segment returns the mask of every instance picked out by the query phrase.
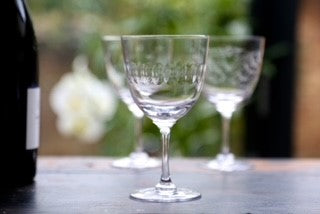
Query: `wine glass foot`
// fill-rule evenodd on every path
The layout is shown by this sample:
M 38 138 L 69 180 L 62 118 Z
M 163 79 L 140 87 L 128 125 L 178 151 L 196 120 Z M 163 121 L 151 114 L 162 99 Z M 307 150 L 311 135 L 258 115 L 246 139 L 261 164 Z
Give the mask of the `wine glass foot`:
M 244 161 L 236 160 L 233 154 L 229 153 L 230 154 L 218 154 L 216 158 L 213 160 L 208 162 L 206 165 L 209 169 L 211 169 L 228 172 L 237 171 L 243 171 L 248 170 L 252 168 L 252 166 L 251 164 Z
M 143 152 L 132 152 L 129 157 L 127 157 L 116 160 L 112 163 L 112 166 L 116 168 L 133 169 L 145 169 L 159 167 L 161 164 L 159 160 L 152 158 L 149 157 L 147 153 Z
M 192 190 L 184 188 L 178 188 L 174 191 L 168 191 L 170 192 L 162 191 L 157 190 L 159 189 L 153 188 L 145 188 L 147 189 L 142 189 L 130 194 L 130 198 L 132 199 L 149 202 L 167 203 L 174 202 L 182 202 L 195 200 L 201 198 L 201 194 Z

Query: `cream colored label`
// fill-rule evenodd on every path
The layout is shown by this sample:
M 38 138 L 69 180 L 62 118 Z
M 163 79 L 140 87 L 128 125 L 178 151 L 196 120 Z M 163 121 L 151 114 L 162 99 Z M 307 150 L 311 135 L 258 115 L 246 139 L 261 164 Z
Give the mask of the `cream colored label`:
M 26 132 L 27 130 L 26 137 L 26 149 L 28 150 L 35 149 L 39 147 L 40 127 L 40 88 L 38 87 L 36 88 L 29 88 L 27 92 L 27 127 Z

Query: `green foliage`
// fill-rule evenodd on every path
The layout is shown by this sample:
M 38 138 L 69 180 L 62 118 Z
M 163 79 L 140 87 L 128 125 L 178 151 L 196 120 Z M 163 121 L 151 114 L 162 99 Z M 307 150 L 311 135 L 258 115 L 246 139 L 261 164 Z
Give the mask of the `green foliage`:
M 101 35 L 108 34 L 211 34 L 243 34 L 250 33 L 247 19 L 248 15 L 248 0 L 119 0 L 115 1 L 97 0 L 93 1 L 83 0 L 70 0 L 66 1 L 52 0 L 33 0 L 29 2 L 37 32 L 39 42 L 50 48 L 62 51 L 66 48 L 72 49 L 75 53 L 89 56 L 91 69 L 101 78 L 105 77 L 105 72 L 101 42 Z M 219 151 L 221 135 L 221 125 L 220 118 L 209 103 L 202 98 L 190 112 L 175 125 L 172 131 L 172 152 L 177 155 L 190 156 L 212 156 Z M 113 120 L 106 125 L 108 131 L 102 144 L 102 153 L 106 155 L 127 155 L 133 148 L 133 118 L 124 104 L 121 104 Z M 145 148 L 152 154 L 157 154 L 160 149 L 160 135 L 158 130 L 149 119 L 145 119 L 144 130 Z M 233 121 L 232 135 L 233 142 L 237 145 L 236 153 L 240 153 L 243 139 L 243 121 L 242 114 L 237 114 Z

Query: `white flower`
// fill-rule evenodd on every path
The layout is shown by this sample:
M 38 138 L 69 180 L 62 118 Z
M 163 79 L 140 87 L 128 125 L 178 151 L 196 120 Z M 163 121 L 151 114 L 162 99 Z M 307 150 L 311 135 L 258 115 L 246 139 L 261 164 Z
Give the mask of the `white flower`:
M 73 72 L 67 73 L 63 75 L 58 83 L 52 90 L 50 98 L 50 102 L 52 109 L 57 114 L 57 128 L 64 135 L 77 137 L 85 142 L 94 142 L 103 136 L 105 129 L 105 122 L 111 119 L 116 111 L 117 101 L 111 88 L 107 82 L 99 80 L 90 72 L 86 58 L 80 56 L 75 59 L 73 65 Z
M 105 132 L 105 128 L 104 123 L 98 120 L 97 120 L 89 115 L 64 115 L 66 116 L 62 116 L 58 117 L 57 122 L 57 127 L 58 131 L 64 135 L 69 136 L 74 136 L 86 143 L 93 143 L 97 141 L 103 136 Z

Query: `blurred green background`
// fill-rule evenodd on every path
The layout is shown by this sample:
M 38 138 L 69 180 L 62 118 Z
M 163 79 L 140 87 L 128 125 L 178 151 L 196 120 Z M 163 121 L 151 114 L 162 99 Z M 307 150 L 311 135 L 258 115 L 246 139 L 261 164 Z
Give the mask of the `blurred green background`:
M 55 116 L 50 109 L 48 99 L 51 89 L 63 74 L 70 71 L 73 58 L 80 54 L 88 56 L 90 69 L 100 78 L 106 78 L 101 41 L 101 36 L 105 34 L 213 34 L 251 34 L 248 13 L 250 1 L 246 0 L 121 0 L 114 1 L 110 0 L 97 0 L 93 1 L 83 0 L 33 0 L 28 2 L 36 31 L 40 53 L 40 78 L 43 95 L 42 107 L 46 110 L 42 111 L 42 142 L 40 154 L 74 154 L 78 155 L 89 154 L 116 156 L 129 154 L 133 148 L 133 129 L 134 119 L 124 104 L 120 102 L 117 111 L 112 120 L 106 123 L 106 133 L 100 141 L 93 145 L 84 144 L 76 139 L 60 136 L 55 127 Z M 213 156 L 220 150 L 221 124 L 220 117 L 205 99 L 201 98 L 191 111 L 183 118 L 179 120 L 172 130 L 172 141 L 170 150 L 174 155 L 187 156 Z M 243 148 L 245 128 L 245 122 L 242 112 L 237 112 L 234 116 L 232 123 L 232 150 L 238 155 L 243 154 Z M 158 155 L 160 151 L 160 135 L 158 130 L 149 119 L 145 119 L 144 128 L 145 150 L 154 155 Z

